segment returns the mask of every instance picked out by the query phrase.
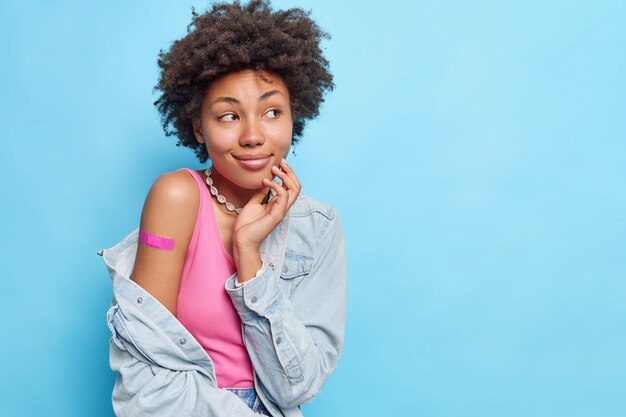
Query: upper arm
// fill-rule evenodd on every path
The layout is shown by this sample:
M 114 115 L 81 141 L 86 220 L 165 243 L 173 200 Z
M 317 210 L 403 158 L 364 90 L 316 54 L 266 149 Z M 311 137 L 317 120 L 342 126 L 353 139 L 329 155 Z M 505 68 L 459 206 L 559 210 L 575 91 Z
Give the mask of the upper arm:
M 199 193 L 194 179 L 186 171 L 176 171 L 163 174 L 156 179 L 146 198 L 141 215 L 140 230 L 157 236 L 174 240 L 173 250 L 160 249 L 142 244 L 138 245 L 133 272 L 130 278 L 152 295 L 175 316 L 181 275 L 188 247 L 194 229 L 199 203 Z

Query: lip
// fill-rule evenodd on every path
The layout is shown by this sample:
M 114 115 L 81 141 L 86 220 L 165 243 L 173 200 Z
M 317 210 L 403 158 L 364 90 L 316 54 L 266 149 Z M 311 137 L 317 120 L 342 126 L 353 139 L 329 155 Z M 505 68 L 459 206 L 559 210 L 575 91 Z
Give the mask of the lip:
M 272 155 L 259 153 L 257 154 L 252 154 L 232 155 L 242 167 L 249 170 L 260 170 L 266 167 L 266 166 L 270 161 Z
M 262 153 L 259 153 L 255 154 L 251 154 L 233 155 L 235 159 L 242 160 L 250 160 L 263 159 L 267 158 L 272 155 Z

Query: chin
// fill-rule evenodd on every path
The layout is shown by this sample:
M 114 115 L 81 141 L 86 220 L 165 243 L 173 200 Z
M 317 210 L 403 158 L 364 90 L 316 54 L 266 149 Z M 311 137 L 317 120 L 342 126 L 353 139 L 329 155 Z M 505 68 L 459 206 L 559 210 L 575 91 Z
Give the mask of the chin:
M 250 172 L 243 172 L 238 175 L 238 180 L 234 183 L 241 188 L 250 190 L 254 189 L 258 189 L 263 187 L 262 179 L 265 178 L 272 180 L 274 177 L 270 170 L 262 170 L 264 171 Z

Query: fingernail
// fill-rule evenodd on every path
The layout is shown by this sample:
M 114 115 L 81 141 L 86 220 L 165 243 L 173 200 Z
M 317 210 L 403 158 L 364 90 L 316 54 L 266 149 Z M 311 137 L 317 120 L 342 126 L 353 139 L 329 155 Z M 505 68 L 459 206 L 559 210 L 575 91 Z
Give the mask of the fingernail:
M 272 168 L 272 169 L 279 170 L 277 166 L 273 165 Z

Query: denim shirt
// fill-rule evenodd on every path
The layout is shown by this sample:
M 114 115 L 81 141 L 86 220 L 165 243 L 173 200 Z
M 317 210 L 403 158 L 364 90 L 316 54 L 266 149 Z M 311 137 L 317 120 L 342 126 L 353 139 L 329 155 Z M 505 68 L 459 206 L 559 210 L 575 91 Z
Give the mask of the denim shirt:
M 261 245 L 260 252 L 264 267 L 258 276 L 241 287 L 235 287 L 236 272 L 226 281 L 225 288 L 242 321 L 242 337 L 254 367 L 254 383 L 257 394 L 272 416 L 301 417 L 300 405 L 312 401 L 336 367 L 343 346 L 347 301 L 347 273 L 343 232 L 339 216 L 334 208 L 301 194 L 282 220 Z M 233 393 L 217 386 L 213 362 L 201 345 L 171 313 L 151 295 L 130 279 L 137 249 L 139 227 L 112 247 L 97 252 L 102 255 L 112 280 L 114 297 L 107 313 L 107 322 L 112 334 L 109 351 L 111 368 L 117 375 L 112 394 L 113 409 L 117 416 L 181 416 L 242 417 L 258 415 Z

